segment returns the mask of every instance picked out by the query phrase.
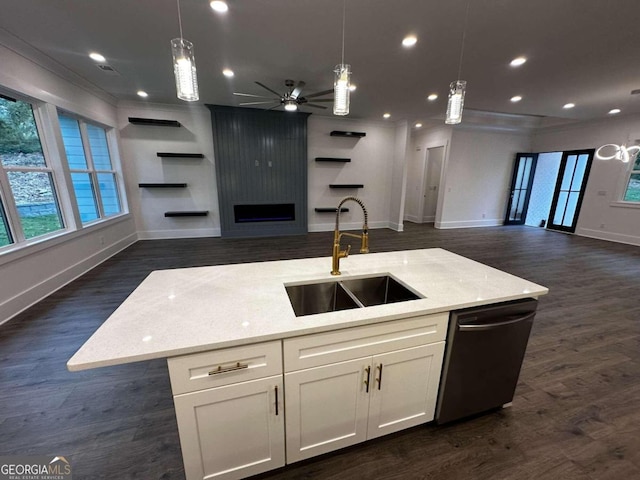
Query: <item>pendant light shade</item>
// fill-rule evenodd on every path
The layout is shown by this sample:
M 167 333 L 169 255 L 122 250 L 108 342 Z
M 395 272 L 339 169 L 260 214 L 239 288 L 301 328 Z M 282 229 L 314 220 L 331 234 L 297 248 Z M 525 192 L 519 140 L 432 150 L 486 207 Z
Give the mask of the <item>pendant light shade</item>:
M 181 38 L 171 39 L 171 45 L 177 93 L 177 97 L 182 100 L 189 101 L 195 101 L 199 100 L 199 96 L 196 69 L 193 44 L 187 40 Z
M 466 81 L 460 80 L 450 83 L 450 88 L 445 124 L 457 124 L 461 123 L 466 87 Z
M 343 116 L 349 114 L 350 96 L 350 78 L 351 74 L 350 65 L 346 64 L 338 64 L 334 71 L 335 76 L 334 81 L 334 106 L 333 113 L 334 115 Z

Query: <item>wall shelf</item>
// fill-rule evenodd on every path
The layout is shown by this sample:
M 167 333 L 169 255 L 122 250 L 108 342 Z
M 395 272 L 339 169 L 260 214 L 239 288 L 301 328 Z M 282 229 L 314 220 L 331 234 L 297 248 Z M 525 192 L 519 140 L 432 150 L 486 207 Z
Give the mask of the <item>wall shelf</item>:
M 321 207 L 319 208 L 315 208 L 315 212 L 320 213 L 336 213 L 337 209 L 336 207 Z M 348 212 L 350 208 L 342 207 L 340 210 L 341 214 L 343 212 Z
M 342 163 L 351 162 L 351 158 L 342 158 L 322 157 L 316 157 L 315 160 L 317 162 L 338 162 Z
M 166 217 L 179 217 L 200 216 L 206 216 L 208 215 L 208 211 L 168 211 L 164 213 L 165 218 Z
M 184 183 L 140 183 L 138 184 L 139 188 L 186 188 L 188 184 Z
M 163 152 L 159 152 L 158 151 L 157 156 L 163 158 L 204 158 L 204 154 L 198 153 L 183 153 Z
M 361 138 L 367 135 L 365 132 L 343 131 L 331 131 L 330 136 L 348 137 Z
M 172 120 L 154 119 L 148 118 L 132 117 L 128 117 L 129 123 L 137 125 L 160 126 L 177 127 L 181 127 L 180 121 Z
M 330 184 L 329 187 L 333 189 L 351 189 L 364 188 L 364 184 Z

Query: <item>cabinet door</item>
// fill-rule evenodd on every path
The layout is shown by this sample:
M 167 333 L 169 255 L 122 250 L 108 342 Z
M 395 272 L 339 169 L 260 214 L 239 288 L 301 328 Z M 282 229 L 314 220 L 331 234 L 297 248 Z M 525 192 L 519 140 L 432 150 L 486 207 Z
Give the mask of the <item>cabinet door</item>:
M 373 438 L 431 421 L 434 417 L 438 389 L 444 351 L 445 341 L 373 356 L 373 365 L 367 438 Z
M 218 479 L 239 479 L 279 467 L 284 465 L 284 419 L 282 391 L 282 375 L 175 396 L 174 400 L 186 475 L 187 480 Z
M 371 372 L 371 357 L 368 357 L 285 374 L 287 417 L 286 426 L 287 448 L 287 462 L 291 463 L 361 442 L 366 439 L 367 419 L 368 412 L 367 371 Z

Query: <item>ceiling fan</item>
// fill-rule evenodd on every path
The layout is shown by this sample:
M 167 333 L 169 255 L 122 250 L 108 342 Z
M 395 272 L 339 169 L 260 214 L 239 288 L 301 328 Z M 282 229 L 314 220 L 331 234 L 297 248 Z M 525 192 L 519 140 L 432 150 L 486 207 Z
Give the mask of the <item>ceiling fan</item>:
M 321 99 L 316 98 L 333 93 L 333 89 L 322 91 L 303 96 L 301 94 L 306 82 L 300 81 L 296 85 L 293 80 L 288 79 L 284 81 L 287 90 L 283 95 L 261 83 L 256 81 L 255 83 L 261 87 L 274 94 L 276 98 L 269 97 L 261 95 L 234 92 L 233 95 L 245 97 L 268 99 L 268 100 L 255 101 L 240 103 L 241 106 L 259 105 L 276 104 L 267 110 L 272 110 L 281 106 L 288 111 L 296 111 L 300 105 L 317 108 L 324 109 L 328 107 L 318 104 L 318 102 L 334 102 L 333 98 Z M 308 101 L 313 97 L 314 104 Z

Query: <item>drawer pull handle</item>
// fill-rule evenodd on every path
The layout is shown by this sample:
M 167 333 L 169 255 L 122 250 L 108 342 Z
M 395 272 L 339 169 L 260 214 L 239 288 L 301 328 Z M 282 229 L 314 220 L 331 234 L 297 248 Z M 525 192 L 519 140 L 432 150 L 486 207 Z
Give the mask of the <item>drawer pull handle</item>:
M 250 366 L 247 364 L 242 364 L 238 361 L 235 365 L 227 367 L 218 366 L 217 369 L 208 372 L 208 376 L 224 373 L 226 373 L 243 369 L 246 369 Z
M 382 389 L 381 388 L 382 380 L 382 375 L 383 365 L 382 363 L 377 367 L 379 371 L 379 375 L 377 380 L 378 384 L 378 390 Z
M 278 400 L 278 386 L 275 386 L 275 414 L 277 417 L 279 413 Z
M 371 371 L 371 367 L 369 366 L 368 365 L 365 369 L 366 373 L 366 379 L 364 382 L 364 383 L 366 387 L 366 393 L 370 392 L 369 391 L 370 375 Z

